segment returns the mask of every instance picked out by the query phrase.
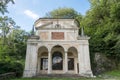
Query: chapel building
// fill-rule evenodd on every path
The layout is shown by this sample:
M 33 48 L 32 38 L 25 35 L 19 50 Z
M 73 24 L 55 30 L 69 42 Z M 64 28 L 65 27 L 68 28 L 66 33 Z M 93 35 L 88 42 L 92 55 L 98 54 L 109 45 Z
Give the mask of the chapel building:
M 79 27 L 80 29 L 79 23 L 77 20 L 73 19 L 57 19 L 39 18 L 34 24 L 34 28 L 36 29 L 35 34 L 34 34 L 28 39 L 27 44 L 26 56 L 25 67 L 23 77 L 31 77 L 35 76 L 39 74 L 76 74 L 82 76 L 87 76 L 91 77 L 93 76 L 92 74 L 90 62 L 89 47 L 89 43 L 88 41 L 90 38 L 84 35 L 83 29 L 81 27 L 81 35 L 79 35 Z

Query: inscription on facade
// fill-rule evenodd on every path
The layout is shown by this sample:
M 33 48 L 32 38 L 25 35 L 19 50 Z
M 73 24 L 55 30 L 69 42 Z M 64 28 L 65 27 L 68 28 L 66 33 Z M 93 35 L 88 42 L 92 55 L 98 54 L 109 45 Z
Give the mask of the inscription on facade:
M 52 32 L 52 39 L 59 40 L 63 40 L 64 38 L 64 32 Z

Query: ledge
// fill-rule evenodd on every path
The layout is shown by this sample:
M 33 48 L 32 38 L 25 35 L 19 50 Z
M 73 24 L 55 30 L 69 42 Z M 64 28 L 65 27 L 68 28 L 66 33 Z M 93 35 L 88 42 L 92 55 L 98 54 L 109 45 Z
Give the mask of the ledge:
M 77 39 L 80 40 L 89 40 L 91 38 L 87 36 L 78 36 Z
M 37 40 L 41 39 L 39 38 L 41 37 L 34 35 L 31 36 L 27 39 L 32 40 L 30 39 L 34 40 L 33 39 Z

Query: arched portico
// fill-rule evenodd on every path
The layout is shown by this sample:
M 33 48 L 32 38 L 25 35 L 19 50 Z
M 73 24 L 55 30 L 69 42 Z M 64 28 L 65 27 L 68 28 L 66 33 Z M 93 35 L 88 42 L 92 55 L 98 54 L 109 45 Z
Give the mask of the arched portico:
M 47 73 L 48 67 L 48 48 L 44 46 L 40 46 L 42 47 L 39 47 L 38 52 L 38 59 L 37 63 L 38 61 L 37 65 L 38 63 L 37 68 L 37 73 L 39 73 L 43 74 Z
M 52 61 L 51 65 L 52 63 L 51 69 L 52 67 L 52 73 L 57 74 L 65 73 L 64 72 L 64 68 L 65 68 L 64 64 L 65 60 L 64 61 L 64 56 L 65 50 L 64 52 L 64 47 L 63 47 L 60 45 L 56 45 L 52 47 L 51 52 L 51 63 Z
M 78 72 L 78 52 L 76 48 L 75 47 L 71 47 L 69 48 L 68 49 L 68 73 L 73 73 L 77 74 Z
M 78 73 L 78 52 L 76 48 L 74 47 L 69 47 L 67 51 L 65 51 L 65 48 L 60 45 L 56 45 L 52 47 L 50 51 L 49 51 L 47 47 L 43 46 L 41 46 L 38 50 L 38 60 L 37 73 L 44 74 L 53 74 L 51 73 L 56 74 L 61 74 L 66 73 L 71 74 L 69 73 L 76 74 Z

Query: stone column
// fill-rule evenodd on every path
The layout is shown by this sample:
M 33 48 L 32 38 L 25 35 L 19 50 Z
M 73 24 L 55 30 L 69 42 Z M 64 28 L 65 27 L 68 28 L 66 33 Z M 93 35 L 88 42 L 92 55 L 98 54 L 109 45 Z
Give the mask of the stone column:
M 65 64 L 62 66 L 65 66 L 65 73 L 69 72 L 68 71 L 68 58 L 67 51 L 65 51 Z
M 52 58 L 50 51 L 48 53 L 48 74 L 51 74 L 52 66 L 52 61 L 51 56 Z
M 75 74 L 79 73 L 78 72 L 77 65 L 77 61 L 76 57 L 77 59 L 76 55 L 74 58 L 74 62 Z

